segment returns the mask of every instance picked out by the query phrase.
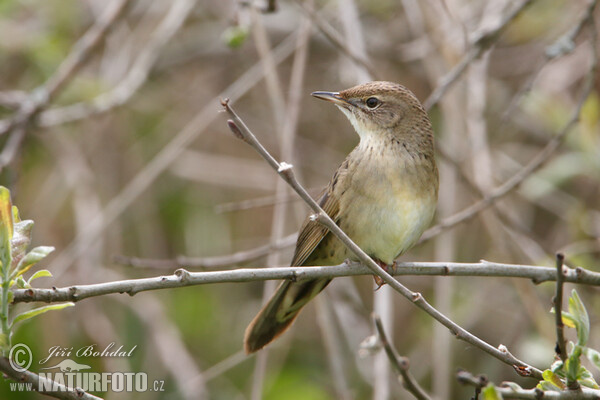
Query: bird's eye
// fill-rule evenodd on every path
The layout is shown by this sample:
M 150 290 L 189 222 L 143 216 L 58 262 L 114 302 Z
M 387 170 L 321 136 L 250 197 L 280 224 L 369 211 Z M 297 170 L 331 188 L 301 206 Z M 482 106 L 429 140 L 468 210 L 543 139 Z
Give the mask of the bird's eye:
M 375 97 L 371 97 L 366 100 L 366 104 L 368 108 L 374 109 L 376 107 L 380 104 L 380 101 Z

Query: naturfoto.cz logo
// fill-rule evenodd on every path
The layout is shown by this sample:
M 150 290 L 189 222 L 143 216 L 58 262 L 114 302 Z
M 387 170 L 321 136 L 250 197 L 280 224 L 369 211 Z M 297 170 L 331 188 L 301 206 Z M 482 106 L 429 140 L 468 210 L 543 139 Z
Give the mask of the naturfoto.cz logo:
M 130 392 L 163 391 L 164 381 L 160 380 L 154 380 L 150 388 L 147 373 L 143 372 L 96 372 L 88 371 L 91 367 L 68 358 L 39 370 L 50 370 L 51 372 L 38 372 L 39 379 L 37 388 L 32 383 L 10 382 L 11 391 L 28 391 L 35 390 L 41 392 L 55 392 L 78 388 L 88 392 Z M 23 372 L 31 366 L 33 357 L 30 348 L 26 345 L 21 343 L 13 346 L 10 351 L 9 358 L 11 366 L 18 372 Z M 94 349 L 95 345 L 84 347 L 76 351 L 75 355 L 83 355 L 95 357 L 129 357 L 137 345 L 128 351 L 122 350 L 122 346 L 110 352 L 115 346 L 113 342 L 107 348 L 100 350 Z M 45 364 L 52 356 L 70 356 L 73 350 L 54 346 L 49 351 L 50 355 L 38 363 Z

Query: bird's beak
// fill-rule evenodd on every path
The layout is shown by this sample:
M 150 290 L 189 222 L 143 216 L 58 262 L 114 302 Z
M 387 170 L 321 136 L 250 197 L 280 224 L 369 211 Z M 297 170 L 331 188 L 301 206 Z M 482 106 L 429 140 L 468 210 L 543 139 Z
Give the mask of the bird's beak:
M 341 97 L 340 96 L 339 92 L 316 91 L 316 92 L 311 93 L 311 95 L 317 98 L 328 101 L 340 106 L 348 106 L 352 104 L 350 103 Z

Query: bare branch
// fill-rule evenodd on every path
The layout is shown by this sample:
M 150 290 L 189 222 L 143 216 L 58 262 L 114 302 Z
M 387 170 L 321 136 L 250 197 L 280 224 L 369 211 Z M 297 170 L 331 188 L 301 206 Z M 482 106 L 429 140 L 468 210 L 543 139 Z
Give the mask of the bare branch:
M 567 358 L 567 354 L 566 341 L 564 335 L 564 325 L 562 319 L 563 286 L 564 282 L 563 265 L 564 255 L 560 253 L 556 253 L 556 292 L 553 301 L 554 305 L 555 319 L 557 341 L 556 344 L 556 351 L 563 363 Z
M 102 400 L 101 398 L 90 394 L 79 388 L 71 389 L 57 382 L 53 382 L 46 378 L 32 372 L 26 370 L 20 372 L 13 369 L 9 360 L 4 357 L 0 357 L 0 370 L 9 377 L 18 382 L 31 383 L 34 390 L 36 390 L 48 387 L 59 389 L 56 391 L 52 391 L 40 390 L 39 393 L 55 398 L 69 400 Z
M 248 250 L 236 252 L 229 255 L 208 257 L 193 257 L 179 256 L 174 259 L 152 259 L 129 257 L 120 255 L 113 258 L 116 263 L 137 267 L 159 269 L 172 269 L 185 266 L 187 268 L 214 268 L 234 265 L 259 259 L 275 251 L 278 251 L 293 246 L 297 238 L 297 232 L 268 244 Z
M 372 269 L 358 263 L 344 263 L 334 266 L 318 266 L 259 268 L 243 268 L 232 270 L 189 272 L 181 268 L 172 275 L 133 279 L 49 289 L 35 288 L 14 290 L 14 303 L 25 302 L 48 302 L 79 301 L 87 298 L 117 293 L 133 295 L 144 291 L 218 283 L 248 282 L 285 279 L 294 280 L 366 275 L 373 275 Z M 494 263 L 485 261 L 478 263 L 451 263 L 417 262 L 398 263 L 396 268 L 391 273 L 395 276 L 464 276 L 487 277 L 507 277 L 531 279 L 535 284 L 556 280 L 556 269 L 552 267 L 545 267 L 526 265 Z M 564 282 L 600 286 L 600 273 L 578 268 L 573 269 L 564 267 Z
M 393 346 L 388 339 L 382 324 L 380 318 L 377 314 L 373 314 L 373 319 L 381 342 L 391 364 L 397 372 L 402 378 L 402 382 L 405 389 L 411 393 L 416 398 L 420 400 L 429 400 L 431 399 L 427 393 L 423 390 L 414 378 L 409 372 L 409 359 L 398 354 Z

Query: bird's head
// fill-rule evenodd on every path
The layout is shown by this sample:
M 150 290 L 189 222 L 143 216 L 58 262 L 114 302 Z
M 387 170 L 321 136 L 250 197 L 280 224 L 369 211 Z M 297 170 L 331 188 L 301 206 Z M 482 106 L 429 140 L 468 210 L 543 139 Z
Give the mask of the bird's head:
M 381 81 L 375 81 L 356 86 L 339 92 L 316 91 L 311 94 L 315 97 L 332 102 L 346 115 L 359 135 L 363 139 L 391 134 L 396 135 L 428 133 L 432 130 L 427 114 L 414 94 L 403 86 L 397 83 Z

